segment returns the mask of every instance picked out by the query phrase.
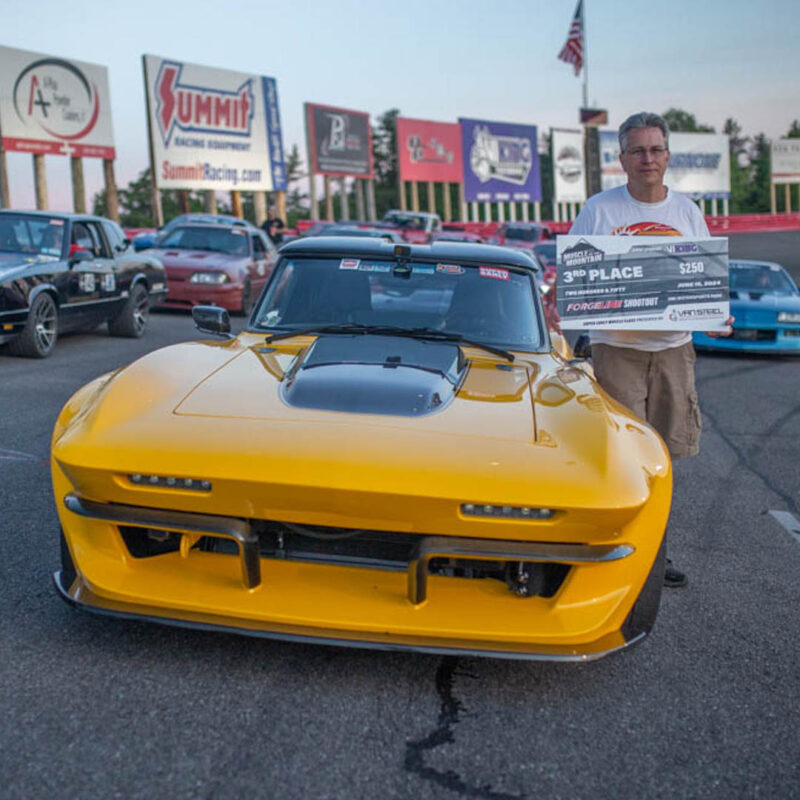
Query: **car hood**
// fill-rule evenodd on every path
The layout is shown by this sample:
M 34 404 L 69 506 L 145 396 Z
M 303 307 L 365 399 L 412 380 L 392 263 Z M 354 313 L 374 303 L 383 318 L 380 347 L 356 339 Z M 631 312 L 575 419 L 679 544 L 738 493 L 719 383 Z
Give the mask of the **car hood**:
M 743 312 L 752 311 L 781 311 L 800 312 L 800 296 L 795 295 L 749 292 L 739 292 L 736 298 L 731 298 L 730 303 L 732 312 L 739 310 Z
M 158 248 L 150 251 L 150 255 L 155 256 L 164 263 L 164 267 L 190 270 L 203 269 L 213 269 L 222 270 L 234 268 L 248 260 L 246 256 L 225 254 L 225 253 L 173 248 Z
M 263 338 L 245 334 L 228 343 L 184 343 L 152 353 L 121 371 L 65 415 L 54 438 L 53 456 L 77 488 L 92 493 L 91 475 L 149 473 L 204 476 L 221 486 L 215 513 L 256 516 L 254 497 L 297 497 L 307 509 L 323 502 L 341 506 L 343 517 L 381 526 L 377 497 L 389 495 L 403 518 L 414 518 L 425 498 L 490 502 L 492 498 L 522 505 L 558 503 L 588 509 L 602 508 L 630 517 L 647 500 L 653 479 L 670 475 L 669 459 L 662 442 L 646 425 L 636 423 L 602 393 L 582 370 L 571 368 L 549 353 L 510 363 L 472 347 L 447 397 L 445 379 L 438 372 L 366 363 L 350 364 L 356 369 L 348 375 L 334 364 L 307 366 L 314 358 L 314 341 L 294 339 L 265 346 Z M 327 397 L 327 407 L 298 403 L 289 386 L 303 372 L 318 384 L 305 387 Z M 395 381 L 401 409 L 371 408 Z M 226 505 L 222 491 L 233 483 L 248 486 L 247 504 L 239 497 Z M 147 501 L 192 509 L 192 499 L 157 496 Z M 108 497 L 130 502 L 116 478 L 108 477 Z M 414 413 L 414 393 L 404 381 L 415 382 L 423 409 Z M 441 351 L 430 356 L 441 364 L 449 356 Z M 334 402 L 352 405 L 348 411 L 332 407 Z
M 43 255 L 31 255 L 19 253 L 0 253 L 0 282 L 5 282 L 15 279 L 24 273 L 25 274 L 35 273 L 41 271 L 40 266 L 45 266 L 48 270 L 54 262 L 59 261 L 58 257 Z

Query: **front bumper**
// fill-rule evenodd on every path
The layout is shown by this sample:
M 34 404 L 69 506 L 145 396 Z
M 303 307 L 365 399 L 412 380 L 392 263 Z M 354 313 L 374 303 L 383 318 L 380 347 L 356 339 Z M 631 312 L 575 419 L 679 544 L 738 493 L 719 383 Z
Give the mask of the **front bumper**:
M 750 353 L 765 353 L 777 355 L 800 355 L 800 331 L 796 327 L 792 328 L 774 328 L 774 335 L 764 339 L 750 339 L 730 337 L 711 337 L 699 332 L 693 334 L 693 345 L 698 349 Z M 759 328 L 750 330 L 766 331 L 769 329 Z M 739 328 L 741 332 L 748 330 Z M 772 329 L 768 330 L 772 334 Z
M 158 302 L 160 307 L 189 309 L 196 305 L 216 305 L 230 311 L 236 311 L 241 307 L 243 286 L 239 283 L 232 283 L 220 285 L 200 284 L 193 284 L 188 281 L 182 281 L 168 280 L 168 294 Z

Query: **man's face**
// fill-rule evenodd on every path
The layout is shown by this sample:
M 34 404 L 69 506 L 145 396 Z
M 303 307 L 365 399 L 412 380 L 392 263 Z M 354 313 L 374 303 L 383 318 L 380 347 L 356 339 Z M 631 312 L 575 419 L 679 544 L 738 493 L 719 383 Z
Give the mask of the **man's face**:
M 669 153 L 666 147 L 664 136 L 660 128 L 636 128 L 629 131 L 626 151 L 620 154 L 620 161 L 632 187 L 650 188 L 663 185 L 663 179 L 669 160 Z

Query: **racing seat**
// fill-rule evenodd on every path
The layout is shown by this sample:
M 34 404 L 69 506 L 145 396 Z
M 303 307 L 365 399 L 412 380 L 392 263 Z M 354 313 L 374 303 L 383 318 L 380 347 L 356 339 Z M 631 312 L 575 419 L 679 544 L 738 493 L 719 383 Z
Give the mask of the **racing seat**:
M 450 306 L 443 322 L 442 329 L 448 332 L 459 333 L 467 337 L 488 338 L 495 340 L 507 340 L 509 336 L 509 327 L 505 312 L 503 294 L 510 289 L 504 282 L 482 278 L 480 286 L 475 280 L 459 280 L 454 290 Z

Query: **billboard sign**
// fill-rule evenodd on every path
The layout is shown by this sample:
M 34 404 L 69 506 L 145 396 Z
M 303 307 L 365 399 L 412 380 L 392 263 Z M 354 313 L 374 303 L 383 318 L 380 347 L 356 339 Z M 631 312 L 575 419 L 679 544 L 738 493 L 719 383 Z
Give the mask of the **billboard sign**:
M 398 160 L 400 179 L 406 181 L 427 181 L 461 183 L 462 177 L 461 133 L 458 123 L 445 123 L 397 117 Z
M 579 130 L 566 130 L 552 129 L 553 170 L 554 176 L 554 198 L 556 202 L 586 202 L 586 187 L 583 139 L 583 132 Z
M 536 126 L 513 124 L 471 119 L 459 119 L 461 130 L 463 174 L 466 201 L 515 202 L 532 202 L 541 200 L 540 170 Z
M 800 183 L 800 139 L 796 138 L 774 140 L 771 145 L 771 179 L 774 184 L 787 184 Z
M 663 182 L 672 189 L 696 199 L 730 198 L 730 163 L 728 137 L 724 134 L 679 132 L 670 134 L 669 144 L 670 150 L 669 164 Z M 603 190 L 627 183 L 627 178 L 619 161 L 619 146 L 616 132 L 600 131 L 601 178 Z
M 0 132 L 3 150 L 34 153 L 113 159 L 115 155 L 107 69 L 103 66 L 0 46 Z
M 154 173 L 158 189 L 269 191 L 285 190 L 286 182 L 282 138 L 275 79 L 186 63 L 147 55 L 143 57 Z
M 307 133 L 313 173 L 341 177 L 349 176 L 363 178 L 372 178 L 374 174 L 371 131 L 368 113 L 309 103 L 305 103 Z

